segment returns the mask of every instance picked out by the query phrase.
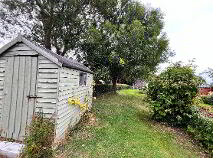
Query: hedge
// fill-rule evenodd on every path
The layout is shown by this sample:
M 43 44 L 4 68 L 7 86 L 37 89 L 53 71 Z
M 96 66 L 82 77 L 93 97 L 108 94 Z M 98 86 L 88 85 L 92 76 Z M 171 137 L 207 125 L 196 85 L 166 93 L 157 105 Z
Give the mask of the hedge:
M 201 97 L 203 102 L 206 104 L 213 105 L 213 95 L 208 95 L 210 96 L 203 96 Z
M 163 72 L 157 76 L 153 76 L 150 80 L 148 86 L 147 95 L 150 100 L 150 106 L 153 111 L 152 117 L 156 120 L 160 121 L 164 121 L 176 126 L 185 127 L 187 126 L 191 116 L 192 115 L 191 108 L 190 108 L 194 101 L 196 97 L 198 92 L 198 88 L 200 80 L 195 74 L 195 70 L 190 67 L 192 66 L 183 66 L 178 63 L 169 67 Z
M 105 93 L 111 92 L 113 91 L 113 87 L 112 84 L 96 84 L 94 87 L 94 91 L 93 95 L 95 96 L 99 96 Z M 124 84 L 117 84 L 116 89 L 116 90 L 127 89 L 131 88 L 131 86 Z
M 191 134 L 192 134 L 194 138 L 200 142 L 201 142 L 202 145 L 209 150 L 212 156 L 213 156 L 213 119 L 202 116 L 196 108 L 195 106 L 195 111 L 187 128 L 187 131 Z

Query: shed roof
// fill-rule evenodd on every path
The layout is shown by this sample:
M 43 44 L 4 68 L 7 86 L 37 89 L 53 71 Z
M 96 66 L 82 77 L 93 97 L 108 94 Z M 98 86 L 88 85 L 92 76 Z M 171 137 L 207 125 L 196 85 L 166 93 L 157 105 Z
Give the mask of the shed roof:
M 16 44 L 20 42 L 22 42 L 32 49 L 39 53 L 50 60 L 51 61 L 58 65 L 62 67 L 66 67 L 83 71 L 91 73 L 93 73 L 89 68 L 78 62 L 74 60 L 69 59 L 61 56 L 35 43 L 34 43 L 20 35 L 17 36 L 19 37 L 17 37 L 10 42 L 5 45 L 1 48 L 0 49 L 0 56 L 7 50 Z

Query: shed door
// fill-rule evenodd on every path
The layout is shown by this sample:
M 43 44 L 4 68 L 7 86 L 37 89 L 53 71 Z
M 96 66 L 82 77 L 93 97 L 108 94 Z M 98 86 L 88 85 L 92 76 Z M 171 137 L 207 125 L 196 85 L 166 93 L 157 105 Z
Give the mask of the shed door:
M 23 140 L 23 136 L 25 135 L 25 129 L 27 125 L 31 122 L 32 116 L 34 112 L 35 102 L 35 98 L 31 97 L 36 95 L 36 90 L 37 70 L 37 56 L 13 56 L 8 58 L 7 66 L 5 76 L 4 92 L 5 96 L 3 102 L 4 102 L 2 124 L 3 122 L 3 130 L 2 137 L 12 138 L 16 140 Z

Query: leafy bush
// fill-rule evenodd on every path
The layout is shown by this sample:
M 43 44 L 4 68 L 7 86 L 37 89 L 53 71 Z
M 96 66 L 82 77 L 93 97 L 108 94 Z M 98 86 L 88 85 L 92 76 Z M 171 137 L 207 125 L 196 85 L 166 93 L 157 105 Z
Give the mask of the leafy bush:
M 113 91 L 113 87 L 112 84 L 96 84 L 94 87 L 94 96 L 98 96 L 105 93 L 112 92 Z M 131 88 L 131 86 L 124 84 L 117 84 L 116 89 L 119 90 L 123 89 L 127 89 Z
M 22 158 L 52 158 L 53 156 L 53 151 L 52 146 L 54 139 L 54 124 L 52 120 L 50 119 L 45 119 L 40 115 L 33 117 L 31 124 L 28 128 L 29 132 L 27 137 L 24 140 L 24 142 L 25 146 L 21 155 Z
M 202 96 L 203 103 L 211 105 L 213 105 L 213 93 L 212 95 L 206 96 Z
M 196 140 L 200 141 L 203 145 L 205 147 L 211 152 L 211 153 L 213 157 L 213 120 L 209 118 L 207 118 L 199 114 L 198 110 L 194 110 L 193 115 L 190 122 L 189 123 L 188 128 L 187 126 L 187 131 L 193 135 Z M 195 109 L 197 108 L 195 107 L 194 107 Z
M 148 96 L 151 101 L 151 106 L 153 110 L 153 118 L 157 120 L 166 121 L 175 125 L 186 126 L 192 116 L 191 106 L 193 103 L 193 99 L 197 96 L 198 90 L 198 86 L 201 80 L 196 76 L 194 71 L 191 66 L 183 66 L 179 63 L 177 63 L 172 66 L 167 68 L 167 70 L 163 72 L 159 75 L 152 78 L 148 86 Z

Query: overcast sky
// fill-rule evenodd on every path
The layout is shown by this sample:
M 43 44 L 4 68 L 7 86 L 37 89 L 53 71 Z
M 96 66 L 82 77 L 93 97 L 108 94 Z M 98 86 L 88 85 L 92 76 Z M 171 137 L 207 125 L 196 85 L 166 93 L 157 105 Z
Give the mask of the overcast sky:
M 171 59 L 173 61 L 182 61 L 186 62 L 195 58 L 195 64 L 198 65 L 197 71 L 198 73 L 203 71 L 209 67 L 213 69 L 213 8 L 213 0 L 139 0 L 144 4 L 150 5 L 155 8 L 160 8 L 163 13 L 164 13 L 165 17 L 165 26 L 164 30 L 167 34 L 170 41 L 170 48 L 176 52 L 176 56 Z

